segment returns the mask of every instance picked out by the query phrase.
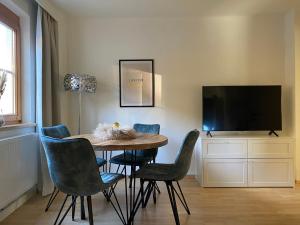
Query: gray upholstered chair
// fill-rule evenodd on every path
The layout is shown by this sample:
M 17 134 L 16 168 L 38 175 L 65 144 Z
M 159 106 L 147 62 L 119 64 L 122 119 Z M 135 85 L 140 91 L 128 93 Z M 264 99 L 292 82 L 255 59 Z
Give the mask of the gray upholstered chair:
M 42 135 L 51 137 L 56 138 L 61 138 L 59 139 L 65 138 L 70 136 L 70 133 L 68 129 L 65 125 L 61 124 L 55 126 L 45 127 L 41 128 L 41 131 Z M 57 188 L 54 185 L 54 189 L 50 197 L 46 207 L 45 210 L 45 211 L 49 211 L 48 210 L 59 192 Z M 102 158 L 98 157 L 96 158 L 98 167 L 101 167 L 105 165 L 106 164 L 106 160 Z M 83 208 L 83 198 L 81 198 L 82 206 Z M 86 218 L 85 217 L 84 213 L 82 216 L 82 219 Z
M 58 124 L 60 125 L 45 127 L 41 128 L 41 133 L 45 136 L 47 136 L 55 138 L 62 138 L 60 139 L 67 137 L 71 136 L 71 135 L 68 129 L 65 125 L 61 124 Z
M 189 209 L 181 188 L 178 182 L 185 177 L 189 169 L 193 152 L 194 147 L 199 136 L 199 130 L 193 130 L 188 133 L 184 140 L 180 150 L 178 154 L 174 164 L 164 164 L 158 163 L 152 164 L 148 164 L 143 167 L 135 173 L 135 178 L 140 178 L 141 182 L 141 187 L 134 205 L 133 215 L 138 211 L 139 206 L 145 204 L 146 206 L 151 193 L 155 188 L 155 181 L 164 181 L 166 184 L 175 220 L 176 224 L 180 225 L 176 201 L 176 195 L 189 215 L 190 211 Z M 145 180 L 149 182 L 147 186 L 144 191 L 144 184 Z M 177 183 L 178 189 L 177 191 L 173 184 L 174 182 Z M 135 217 L 131 215 L 129 222 Z
M 72 195 L 72 200 L 71 204 L 67 209 L 59 222 L 60 225 L 69 211 L 76 202 L 76 197 L 87 197 L 87 201 L 89 218 L 89 224 L 92 225 L 93 221 L 92 205 L 91 196 L 100 192 L 107 194 L 108 192 L 112 192 L 117 205 L 114 204 L 111 198 L 110 203 L 112 204 L 123 224 L 126 224 L 125 219 L 114 191 L 115 186 L 118 181 L 124 177 L 122 174 L 104 173 L 99 174 L 98 166 L 96 162 L 95 154 L 92 146 L 88 140 L 83 138 L 73 139 L 61 139 L 42 136 L 41 138 L 46 154 L 51 179 L 58 190 L 66 194 L 65 199 L 59 212 L 54 224 L 58 222 L 63 208 L 68 198 Z

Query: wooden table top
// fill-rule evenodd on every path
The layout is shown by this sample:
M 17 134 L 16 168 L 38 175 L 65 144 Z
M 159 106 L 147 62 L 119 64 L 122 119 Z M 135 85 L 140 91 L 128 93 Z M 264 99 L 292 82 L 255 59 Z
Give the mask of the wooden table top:
M 138 133 L 136 138 L 135 139 L 125 140 L 110 140 L 104 141 L 92 134 L 85 134 L 68 137 L 69 138 L 84 138 L 89 140 L 95 149 L 95 150 L 104 151 L 130 150 L 143 150 L 161 147 L 167 144 L 169 139 L 165 136 L 156 134 L 152 134 Z

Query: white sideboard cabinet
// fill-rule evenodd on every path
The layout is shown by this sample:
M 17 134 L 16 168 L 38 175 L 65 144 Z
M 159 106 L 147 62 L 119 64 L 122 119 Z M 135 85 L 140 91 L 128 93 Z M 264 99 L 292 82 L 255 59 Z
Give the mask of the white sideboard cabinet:
M 205 187 L 293 187 L 295 183 L 294 174 L 294 139 L 285 137 L 242 137 L 237 136 L 233 137 L 202 137 L 196 150 L 197 166 L 196 179 Z

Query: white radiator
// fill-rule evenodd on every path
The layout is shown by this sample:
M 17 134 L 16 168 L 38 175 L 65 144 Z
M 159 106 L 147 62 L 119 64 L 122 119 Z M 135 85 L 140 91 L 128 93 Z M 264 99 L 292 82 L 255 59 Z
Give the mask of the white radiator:
M 34 133 L 24 135 L 0 140 L 0 210 L 6 207 L 7 205 L 15 200 L 27 191 L 29 190 L 37 184 L 38 164 L 38 152 L 37 135 Z

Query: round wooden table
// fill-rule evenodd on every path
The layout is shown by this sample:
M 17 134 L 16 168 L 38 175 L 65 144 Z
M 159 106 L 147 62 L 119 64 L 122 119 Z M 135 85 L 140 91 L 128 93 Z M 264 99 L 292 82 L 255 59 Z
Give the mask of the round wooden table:
M 85 134 L 68 137 L 69 138 L 84 138 L 89 140 L 95 149 L 95 150 L 100 151 L 109 151 L 130 150 L 143 150 L 161 147 L 167 144 L 168 142 L 168 138 L 162 135 L 156 134 L 152 134 L 138 133 L 136 138 L 135 139 L 125 140 L 112 140 L 104 141 L 102 140 L 98 137 L 93 134 Z

